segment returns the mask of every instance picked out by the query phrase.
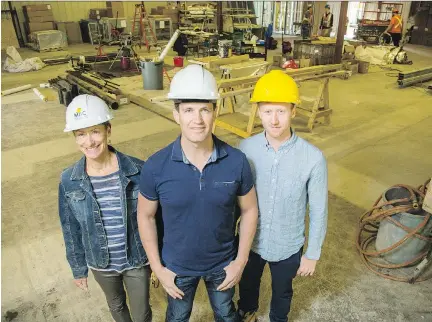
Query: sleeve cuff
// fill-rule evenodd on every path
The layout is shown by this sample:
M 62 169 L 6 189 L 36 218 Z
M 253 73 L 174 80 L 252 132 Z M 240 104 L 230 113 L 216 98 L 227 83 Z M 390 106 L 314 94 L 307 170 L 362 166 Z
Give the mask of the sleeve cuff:
M 74 277 L 74 279 L 87 278 L 88 276 L 88 267 L 86 266 L 82 267 L 76 268 L 72 268 L 72 272 Z
M 145 194 L 141 191 L 140 190 L 140 194 L 147 199 L 151 201 L 155 201 L 160 199 L 157 197 L 152 197 Z
M 319 260 L 320 258 L 321 253 L 320 251 L 316 252 L 318 251 L 312 251 L 308 249 L 305 254 L 305 256 L 307 259 L 314 260 Z
M 247 188 L 237 195 L 238 196 L 244 196 L 248 194 L 254 186 L 254 184 L 251 184 L 251 185 L 247 187 Z

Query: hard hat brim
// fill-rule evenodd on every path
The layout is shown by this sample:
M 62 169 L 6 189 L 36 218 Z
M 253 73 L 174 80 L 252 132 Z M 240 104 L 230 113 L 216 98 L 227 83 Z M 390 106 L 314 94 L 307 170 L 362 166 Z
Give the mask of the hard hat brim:
M 67 124 L 64 130 L 65 133 L 72 132 L 78 130 L 83 129 L 94 126 L 103 124 L 113 119 L 114 118 L 112 115 L 106 118 L 108 119 L 105 120 L 101 120 L 97 122 L 92 121 L 92 122 L 85 123 L 79 124 L 82 126 L 68 127 Z

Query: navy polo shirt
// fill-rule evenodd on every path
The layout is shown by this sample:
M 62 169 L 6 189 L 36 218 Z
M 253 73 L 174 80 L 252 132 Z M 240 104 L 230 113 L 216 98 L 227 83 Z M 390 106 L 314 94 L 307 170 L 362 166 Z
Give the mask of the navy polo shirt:
M 204 276 L 222 269 L 232 261 L 236 255 L 235 236 L 235 208 L 237 196 L 244 196 L 253 188 L 253 180 L 250 166 L 245 155 L 239 150 L 234 148 L 213 136 L 214 144 L 214 151 L 201 173 L 196 167 L 189 163 L 181 148 L 180 137 L 170 145 L 151 156 L 144 165 L 141 172 L 140 189 L 142 195 L 149 200 L 159 200 L 161 206 L 164 226 L 164 233 L 162 253 L 162 262 L 168 269 L 181 276 Z

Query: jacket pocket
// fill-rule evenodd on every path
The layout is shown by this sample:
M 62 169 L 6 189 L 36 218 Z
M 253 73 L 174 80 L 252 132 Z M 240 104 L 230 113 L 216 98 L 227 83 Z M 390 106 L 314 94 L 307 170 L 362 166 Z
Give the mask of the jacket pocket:
M 66 192 L 65 194 L 73 214 L 80 223 L 82 224 L 87 221 L 87 217 L 89 212 L 89 209 L 91 209 L 87 204 L 86 195 L 84 191 L 80 190 L 78 190 L 74 191 Z
M 81 201 L 85 199 L 85 193 L 82 191 L 71 191 L 66 193 L 66 197 L 73 202 L 77 202 Z

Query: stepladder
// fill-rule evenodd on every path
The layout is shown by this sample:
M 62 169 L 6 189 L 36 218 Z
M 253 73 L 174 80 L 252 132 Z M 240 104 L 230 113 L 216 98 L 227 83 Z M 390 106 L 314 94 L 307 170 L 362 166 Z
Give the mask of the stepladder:
M 140 47 L 144 44 L 148 51 L 150 52 L 151 47 L 158 47 L 158 42 L 157 38 L 150 21 L 146 10 L 144 4 L 136 4 L 135 7 L 134 18 L 131 30 L 132 38 L 133 40 L 138 42 Z

